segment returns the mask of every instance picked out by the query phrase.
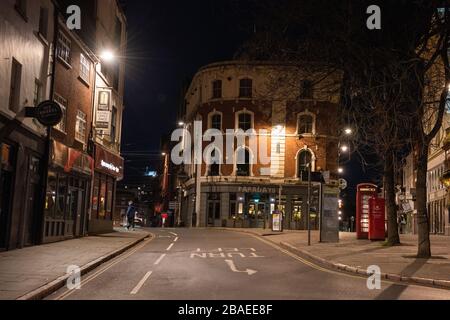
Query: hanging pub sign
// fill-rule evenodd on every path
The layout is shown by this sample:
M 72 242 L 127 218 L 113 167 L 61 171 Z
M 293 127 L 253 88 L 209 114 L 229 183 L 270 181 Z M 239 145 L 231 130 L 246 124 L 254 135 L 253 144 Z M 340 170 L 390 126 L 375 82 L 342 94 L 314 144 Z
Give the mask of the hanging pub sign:
M 26 107 L 25 110 L 26 117 L 30 117 L 35 118 L 43 125 L 49 127 L 55 126 L 55 125 L 59 124 L 63 117 L 63 113 L 61 108 L 58 103 L 48 100 L 42 102 L 36 107 Z
M 96 128 L 102 132 L 100 133 L 108 135 L 109 133 L 111 122 L 111 90 L 107 88 L 102 88 L 98 91 L 97 100 L 97 107 L 95 121 Z

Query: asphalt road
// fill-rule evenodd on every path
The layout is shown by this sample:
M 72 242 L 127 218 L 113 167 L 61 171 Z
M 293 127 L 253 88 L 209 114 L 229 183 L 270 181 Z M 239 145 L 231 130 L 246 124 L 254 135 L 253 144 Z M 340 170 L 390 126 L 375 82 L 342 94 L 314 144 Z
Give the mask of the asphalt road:
M 309 299 L 450 299 L 450 291 L 420 286 L 382 282 L 381 289 L 369 290 L 367 286 L 367 279 L 356 275 L 345 274 L 321 268 L 281 249 L 265 240 L 241 233 L 209 229 L 150 229 L 155 238 L 147 241 L 82 277 L 81 289 L 75 290 L 61 289 L 46 299 L 86 300 L 113 300 L 118 299 L 141 300 L 295 300 Z

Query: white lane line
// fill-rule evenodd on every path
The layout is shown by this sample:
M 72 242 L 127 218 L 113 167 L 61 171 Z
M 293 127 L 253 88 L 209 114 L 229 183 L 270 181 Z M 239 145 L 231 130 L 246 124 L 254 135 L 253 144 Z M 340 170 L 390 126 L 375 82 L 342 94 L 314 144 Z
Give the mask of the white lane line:
M 179 238 L 177 236 L 174 240 L 175 243 Z
M 132 291 L 131 290 L 130 294 L 133 295 L 137 294 L 142 287 L 150 276 L 151 276 L 152 272 L 153 271 L 150 271 L 145 274 L 145 275 Z
M 168 251 L 173 247 L 174 243 L 170 244 L 168 248 L 165 250 Z
M 171 234 L 175 236 L 178 236 L 178 234 L 172 232 L 168 232 Z
M 158 265 L 164 258 L 166 255 L 167 254 L 162 254 L 157 260 L 154 264 L 154 265 Z

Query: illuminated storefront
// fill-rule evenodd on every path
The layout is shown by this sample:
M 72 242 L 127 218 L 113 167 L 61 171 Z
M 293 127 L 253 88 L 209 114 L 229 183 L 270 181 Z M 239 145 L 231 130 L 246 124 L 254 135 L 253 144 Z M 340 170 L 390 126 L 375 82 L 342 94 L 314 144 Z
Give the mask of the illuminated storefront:
M 95 233 L 112 231 L 113 227 L 114 211 L 114 207 L 117 181 L 123 179 L 123 158 L 120 157 L 108 151 L 99 145 L 96 145 L 95 162 L 95 168 L 92 192 L 92 202 L 89 223 L 89 233 Z
M 61 143 L 54 141 L 52 147 L 52 153 L 51 162 L 49 169 L 44 216 L 44 233 L 43 242 L 45 243 L 63 240 L 87 235 L 87 214 L 88 210 L 91 181 L 93 173 L 93 166 L 94 162 L 93 158 L 82 152 L 71 148 Z

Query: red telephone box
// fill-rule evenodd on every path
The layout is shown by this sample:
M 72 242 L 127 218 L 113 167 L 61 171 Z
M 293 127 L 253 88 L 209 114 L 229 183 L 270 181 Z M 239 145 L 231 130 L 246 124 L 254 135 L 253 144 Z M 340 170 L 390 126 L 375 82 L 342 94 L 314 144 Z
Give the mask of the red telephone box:
M 370 211 L 369 206 L 369 200 L 373 197 L 377 198 L 377 186 L 373 184 L 366 183 L 364 184 L 360 184 L 357 186 L 356 221 L 356 227 L 357 239 L 368 239 L 369 231 L 369 215 Z
M 385 200 L 382 198 L 376 198 L 374 197 L 369 200 L 369 210 L 370 214 L 369 219 L 369 234 L 368 236 L 369 240 L 385 240 Z

